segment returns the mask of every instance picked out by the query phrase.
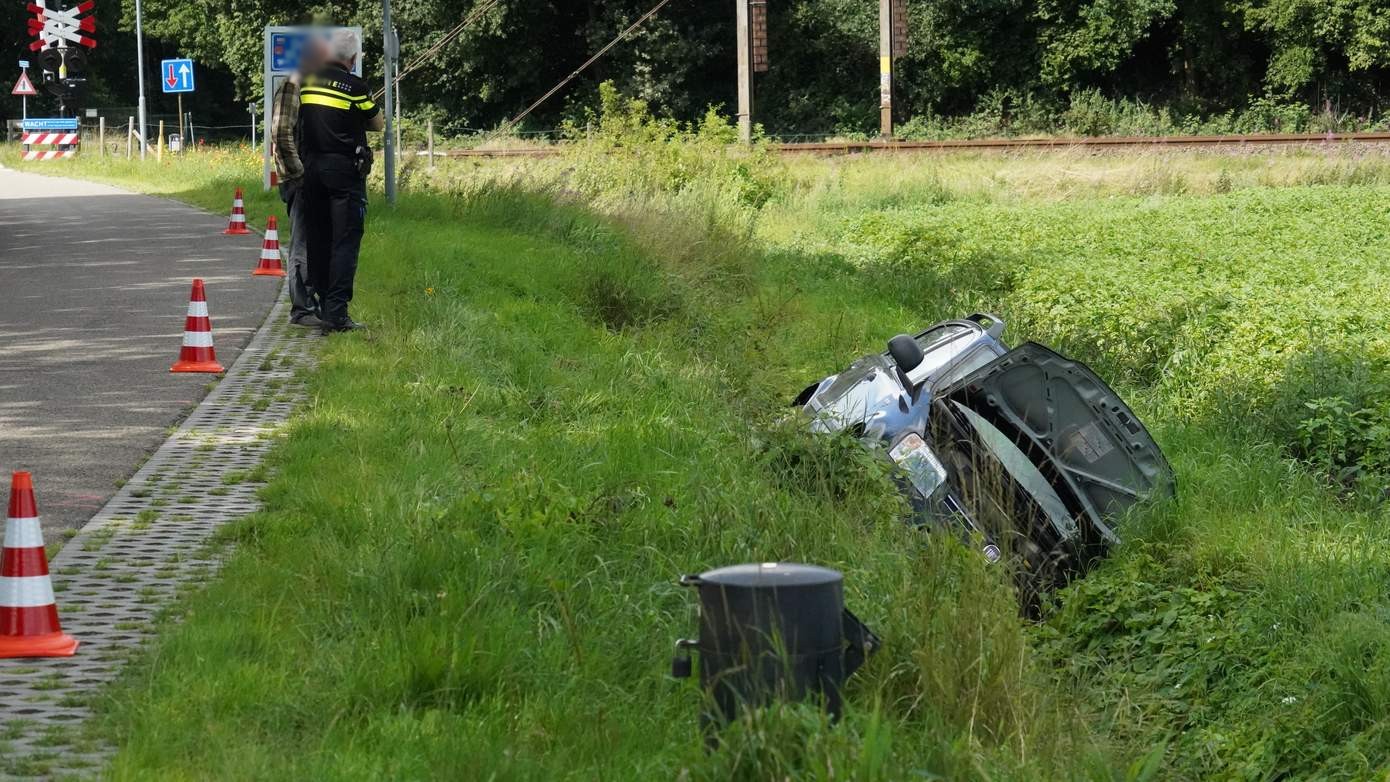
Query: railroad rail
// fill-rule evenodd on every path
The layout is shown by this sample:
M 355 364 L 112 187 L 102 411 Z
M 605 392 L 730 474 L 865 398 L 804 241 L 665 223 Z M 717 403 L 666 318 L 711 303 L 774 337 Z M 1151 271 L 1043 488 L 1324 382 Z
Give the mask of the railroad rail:
M 1264 134 L 1146 137 L 1128 136 L 1022 138 L 999 138 L 917 141 L 846 141 L 774 144 L 773 149 L 785 154 L 838 155 L 890 152 L 977 150 L 1120 148 L 1129 147 L 1225 147 L 1358 142 L 1367 143 L 1390 142 L 1390 132 L 1366 132 L 1362 133 Z M 434 152 L 441 156 L 496 158 L 519 157 L 547 157 L 559 154 L 562 146 L 484 149 L 461 149 Z

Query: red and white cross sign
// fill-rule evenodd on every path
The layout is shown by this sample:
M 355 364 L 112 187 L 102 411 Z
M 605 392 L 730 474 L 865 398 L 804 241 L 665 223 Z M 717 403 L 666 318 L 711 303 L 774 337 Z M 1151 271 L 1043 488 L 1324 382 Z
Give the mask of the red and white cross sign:
M 27 9 L 37 17 L 27 21 L 29 34 L 37 39 L 30 44 L 30 50 L 37 51 L 46 47 L 63 46 L 70 42 L 93 49 L 96 45 L 96 40 L 82 33 L 95 32 L 95 19 L 90 16 L 79 19 L 78 17 L 91 11 L 94 7 L 94 0 L 86 0 L 73 8 L 62 10 L 57 10 L 46 7 L 46 0 L 38 0 L 27 4 Z

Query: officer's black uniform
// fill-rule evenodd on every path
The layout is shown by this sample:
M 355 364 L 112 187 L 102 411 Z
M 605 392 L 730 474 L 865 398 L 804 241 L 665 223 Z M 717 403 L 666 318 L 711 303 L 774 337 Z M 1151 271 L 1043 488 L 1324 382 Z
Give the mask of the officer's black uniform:
M 380 111 L 363 80 L 337 64 L 331 64 L 305 80 L 300 92 L 301 157 L 305 167 L 303 197 L 308 228 L 308 263 L 312 287 L 319 292 L 322 310 L 320 317 L 329 329 L 351 325 L 347 307 L 351 300 L 367 203 L 365 178 L 371 159 L 366 135 L 367 125 Z

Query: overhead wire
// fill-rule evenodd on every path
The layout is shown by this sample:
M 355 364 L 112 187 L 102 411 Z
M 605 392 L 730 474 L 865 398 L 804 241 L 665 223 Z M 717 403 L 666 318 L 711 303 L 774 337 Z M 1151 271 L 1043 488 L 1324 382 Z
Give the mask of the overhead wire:
M 455 39 L 475 21 L 492 8 L 498 4 L 499 0 L 483 0 L 472 9 L 463 20 L 417 57 L 407 66 L 398 70 L 393 80 L 393 86 L 398 86 L 402 79 L 428 62 L 442 48 Z M 384 87 L 373 93 L 373 100 L 379 99 L 385 91 Z
M 657 4 L 603 47 L 578 68 L 558 83 L 519 114 L 498 128 L 496 134 L 502 134 L 507 132 L 553 95 L 564 87 L 605 54 L 667 5 L 672 0 L 660 0 Z
M 498 134 L 507 132 L 553 95 L 562 89 L 615 46 L 644 24 L 672 0 L 660 0 L 655 5 L 611 40 L 586 61 L 515 117 L 503 124 L 494 132 Z M 498 4 L 499 0 L 482 0 L 462 21 L 412 61 L 410 65 L 398 71 L 393 80 L 393 86 L 398 86 L 403 78 L 424 65 L 441 49 L 456 38 L 472 23 Z M 373 93 L 373 99 L 379 99 L 385 91 L 384 87 Z

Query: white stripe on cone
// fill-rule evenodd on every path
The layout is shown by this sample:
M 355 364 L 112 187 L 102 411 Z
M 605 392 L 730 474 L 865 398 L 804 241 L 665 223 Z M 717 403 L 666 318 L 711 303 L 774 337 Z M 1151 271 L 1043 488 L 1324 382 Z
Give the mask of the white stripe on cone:
M 56 604 L 55 597 L 51 584 L 50 577 L 46 576 L 8 577 L 0 576 L 0 606 L 15 608 L 44 607 Z
M 190 301 L 188 306 L 187 315 L 195 317 L 208 317 L 207 301 Z
M 261 260 L 272 260 L 276 261 L 280 260 L 280 255 L 278 249 L 272 248 L 262 248 Z
M 211 332 L 204 331 L 200 332 L 184 331 L 183 347 L 213 347 L 213 340 Z
M 3 548 L 35 548 L 44 546 L 39 518 L 9 518 L 3 541 Z

